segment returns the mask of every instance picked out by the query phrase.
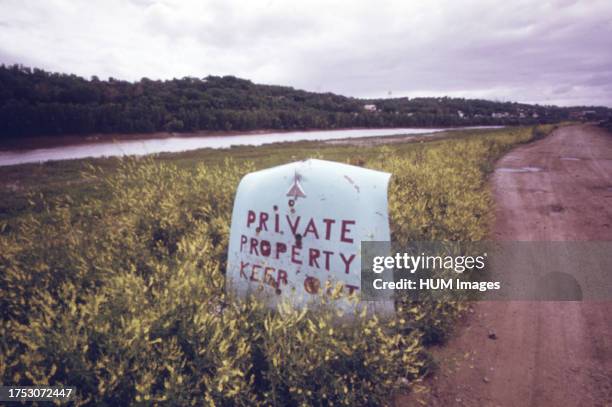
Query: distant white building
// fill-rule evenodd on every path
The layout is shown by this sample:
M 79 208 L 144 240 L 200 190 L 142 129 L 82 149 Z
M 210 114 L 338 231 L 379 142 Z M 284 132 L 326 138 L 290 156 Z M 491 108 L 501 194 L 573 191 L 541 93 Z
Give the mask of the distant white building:
M 491 117 L 496 118 L 506 118 L 510 116 L 511 115 L 507 112 L 495 112 L 491 114 Z
M 366 104 L 363 106 L 364 110 L 368 111 L 373 112 L 377 111 L 377 108 L 375 104 Z
M 590 120 L 594 119 L 597 115 L 597 112 L 594 110 L 583 110 L 581 114 L 581 118 L 585 120 Z
M 465 116 L 465 115 L 460 109 L 459 111 L 458 109 L 457 114 L 459 118 L 464 118 Z

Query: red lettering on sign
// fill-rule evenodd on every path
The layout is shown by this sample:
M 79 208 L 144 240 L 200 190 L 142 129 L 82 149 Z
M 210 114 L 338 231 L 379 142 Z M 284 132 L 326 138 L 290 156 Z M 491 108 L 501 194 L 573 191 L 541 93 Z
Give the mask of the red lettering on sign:
M 281 242 L 277 242 L 276 245 L 276 259 L 279 259 L 279 257 L 281 253 L 286 253 L 287 251 L 287 245 Z
M 286 215 L 286 218 L 288 222 L 290 228 L 293 235 L 296 235 L 297 233 L 297 228 L 298 228 L 301 217 L 299 216 L 296 217 L 295 222 L 296 223 L 292 223 L 291 219 L 289 215 Z
M 260 212 L 259 225 L 260 230 L 268 230 L 267 225 L 267 223 L 266 223 L 269 217 L 267 213 L 265 212 Z
M 248 210 L 246 217 L 246 226 L 252 231 L 240 236 L 240 253 L 246 256 L 254 256 L 246 261 L 240 260 L 239 277 L 248 281 L 262 283 L 275 289 L 276 294 L 281 294 L 281 286 L 288 286 L 288 270 L 293 273 L 292 279 L 301 279 L 303 274 L 325 269 L 328 273 L 338 268 L 339 273 L 344 268 L 345 274 L 350 274 L 353 263 L 357 257 L 357 253 L 350 254 L 350 251 L 325 250 L 316 243 L 326 241 L 328 247 L 337 246 L 338 242 L 352 244 L 356 241 L 355 228 L 356 220 L 310 217 L 304 218 L 296 214 L 286 214 L 279 211 L 278 206 L 274 206 L 274 212 Z M 307 275 L 303 289 L 308 293 L 313 294 L 322 291 L 320 276 Z M 359 286 L 346 284 L 342 288 L 351 295 L 359 290 Z M 267 231 L 270 236 L 277 235 L 269 240 L 261 239 L 260 231 Z M 276 268 L 282 261 L 285 265 L 289 260 L 293 266 L 283 269 Z
M 320 256 L 320 252 L 319 250 L 314 248 L 310 248 L 309 251 L 309 262 L 308 262 L 310 267 L 314 267 L 319 268 L 319 265 L 317 260 Z
M 344 242 L 349 243 L 353 243 L 353 239 L 347 236 L 350 232 L 349 225 L 353 225 L 357 222 L 350 220 L 344 220 L 342 221 L 341 234 L 341 241 Z
M 352 262 L 356 256 L 355 254 L 349 255 L 351 256 L 347 259 L 343 253 L 340 253 L 340 256 L 345 266 L 345 273 L 348 274 L 349 274 L 350 266 Z
M 271 287 L 276 287 L 276 282 L 270 273 L 276 270 L 272 267 L 266 267 L 264 268 L 264 272 L 263 281 L 267 284 L 273 286 Z
M 287 278 L 288 276 L 286 271 L 282 269 L 279 269 L 277 273 L 277 277 L 276 284 L 277 282 L 277 287 L 280 287 L 280 282 L 282 281 L 284 285 L 287 285 L 288 283 Z
M 252 223 L 255 222 L 256 218 L 256 214 L 254 211 L 250 210 L 249 209 L 247 216 L 247 228 L 249 228 Z
M 332 226 L 335 222 L 335 220 L 326 218 L 327 219 L 323 219 L 324 224 L 325 222 L 326 227 L 325 238 L 326 240 L 330 240 L 331 236 L 331 230 Z
M 257 265 L 254 264 L 252 267 L 252 271 L 251 273 L 250 280 L 255 282 L 259 282 L 261 280 L 258 280 L 255 276 L 256 269 L 261 268 L 261 266 Z
M 246 263 L 242 261 L 241 260 L 240 271 L 240 276 L 246 279 L 248 279 L 248 277 L 246 273 L 244 271 L 245 268 L 249 266 L 249 264 L 248 262 Z
M 325 270 L 330 271 L 330 256 L 333 255 L 333 252 L 325 250 L 323 252 L 325 256 Z
M 251 238 L 250 241 L 250 249 L 249 253 L 251 254 L 255 253 L 255 255 L 259 255 L 259 253 L 257 249 L 258 240 L 255 238 Z
M 270 242 L 266 240 L 262 240 L 260 246 L 260 248 L 262 256 L 269 257 L 271 253 L 271 246 Z
M 298 257 L 300 256 L 300 248 L 296 246 L 292 246 L 292 252 L 291 259 L 292 263 L 297 264 L 302 264 L 302 261 L 297 258 Z
M 304 288 L 307 293 L 312 294 L 317 294 L 320 288 L 320 282 L 316 277 L 308 276 L 307 276 L 304 281 Z
M 319 239 L 319 235 L 317 229 L 316 230 L 316 225 L 313 218 L 311 218 L 304 232 L 304 237 L 305 237 L 310 233 L 314 234 L 314 236 L 318 239 Z

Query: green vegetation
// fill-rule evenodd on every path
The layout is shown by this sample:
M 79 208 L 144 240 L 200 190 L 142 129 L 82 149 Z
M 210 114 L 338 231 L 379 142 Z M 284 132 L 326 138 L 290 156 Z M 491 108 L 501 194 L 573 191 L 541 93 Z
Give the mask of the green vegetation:
M 391 403 L 394 392 L 403 391 L 429 371 L 431 364 L 425 346 L 443 341 L 464 305 L 457 303 L 422 302 L 398 304 L 397 317 L 386 321 L 360 314 L 352 320 L 340 319 L 333 307 L 299 311 L 286 306 L 272 312 L 255 301 L 238 301 L 224 293 L 224 269 L 233 196 L 239 179 L 248 171 L 309 156 L 340 160 L 393 172 L 389 199 L 393 240 L 480 240 L 487 234 L 490 199 L 485 182 L 494 160 L 513 145 L 529 141 L 540 132 L 528 127 L 462 134 L 445 140 L 368 148 L 305 143 L 214 151 L 207 150 L 143 159 L 73 161 L 0 169 L 4 181 L 2 197 L 3 219 L 0 223 L 0 377 L 1 383 L 75 385 L 84 405 L 131 405 L 155 403 L 209 405 L 378 405 Z M 50 192 L 43 184 L 59 175 Z
M 203 130 L 216 131 L 268 129 L 323 129 L 357 127 L 415 127 L 485 125 L 497 124 L 511 125 L 560 122 L 574 116 L 578 117 L 585 108 L 568 108 L 453 98 L 426 98 L 358 99 L 327 93 L 314 93 L 281 86 L 258 85 L 246 80 L 228 76 L 222 77 L 186 78 L 161 81 L 144 78 L 134 83 L 112 79 L 106 81 L 93 77 L 90 81 L 75 75 L 56 74 L 17 65 L 11 66 L 0 65 L 0 141 L 38 135 L 53 136 L 71 134 L 113 133 L 188 132 Z M 603 107 L 593 107 L 589 109 L 594 119 L 610 117 L 610 109 Z

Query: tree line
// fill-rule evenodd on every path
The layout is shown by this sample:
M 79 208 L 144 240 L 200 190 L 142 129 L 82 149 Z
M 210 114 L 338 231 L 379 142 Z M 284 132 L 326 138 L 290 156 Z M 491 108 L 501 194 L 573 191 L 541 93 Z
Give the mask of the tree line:
M 262 85 L 231 76 L 208 76 L 204 78 L 187 77 L 169 80 L 153 80 L 146 78 L 133 82 L 114 79 L 101 80 L 95 76 L 87 79 L 71 74 L 54 73 L 21 65 L 0 65 L 0 138 L 18 138 L 24 136 L 107 133 L 191 132 L 200 130 L 217 131 L 244 131 L 262 129 L 326 129 L 356 127 L 417 127 L 479 125 L 510 125 L 557 122 L 571 117 L 571 108 L 456 98 L 412 98 L 360 99 L 328 93 L 314 93 L 283 86 Z M 598 116 L 607 117 L 610 108 L 589 108 Z

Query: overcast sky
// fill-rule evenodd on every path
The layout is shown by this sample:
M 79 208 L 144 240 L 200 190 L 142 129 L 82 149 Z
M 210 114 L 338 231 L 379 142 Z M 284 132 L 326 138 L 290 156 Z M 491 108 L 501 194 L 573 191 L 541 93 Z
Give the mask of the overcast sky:
M 145 76 L 153 79 L 189 76 L 234 75 L 262 83 L 287 85 L 313 91 L 328 91 L 356 97 L 417 96 L 443 95 L 564 105 L 593 104 L 612 106 L 612 0 L 546 0 L 462 1 L 454 0 L 344 1 L 247 0 L 243 1 L 163 0 L 105 0 L 101 1 L 51 0 L 0 0 L 0 63 L 20 63 L 53 71 L 135 80 Z

